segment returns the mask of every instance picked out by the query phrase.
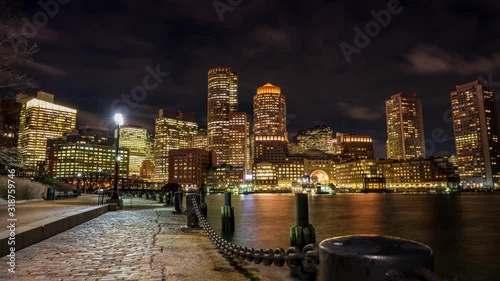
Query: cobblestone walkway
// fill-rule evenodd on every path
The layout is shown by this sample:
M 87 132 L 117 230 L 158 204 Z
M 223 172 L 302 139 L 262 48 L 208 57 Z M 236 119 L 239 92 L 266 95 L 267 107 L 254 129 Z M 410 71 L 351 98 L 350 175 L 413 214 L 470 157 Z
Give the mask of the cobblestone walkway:
M 7 257 L 0 258 L 0 280 L 68 280 L 95 281 L 128 280 L 189 281 L 193 280 L 205 281 L 229 280 L 233 281 L 256 280 L 269 280 L 261 276 L 260 272 L 246 262 L 232 266 L 217 253 L 206 236 L 200 230 L 183 230 L 186 220 L 185 215 L 173 215 L 170 208 L 151 209 L 134 209 L 108 213 L 41 242 L 16 252 L 16 274 L 7 272 Z
M 97 218 L 36 244 L 16 252 L 16 274 L 7 273 L 7 256 L 0 259 L 2 271 L 0 275 L 0 280 L 122 280 L 163 280 L 162 268 L 156 269 L 152 267 L 153 256 L 161 252 L 161 247 L 154 247 L 154 237 L 159 231 L 157 211 L 152 209 L 144 210 L 125 210 L 118 212 L 109 212 Z

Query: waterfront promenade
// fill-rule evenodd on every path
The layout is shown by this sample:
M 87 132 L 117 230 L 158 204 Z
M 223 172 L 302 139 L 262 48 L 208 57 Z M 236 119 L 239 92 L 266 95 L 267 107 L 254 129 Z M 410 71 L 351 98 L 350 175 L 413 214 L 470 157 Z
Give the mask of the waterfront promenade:
M 245 263 L 232 266 L 222 257 L 217 252 L 203 232 L 198 230 L 183 231 L 182 227 L 186 224 L 186 216 L 172 214 L 172 208 L 168 208 L 149 200 L 131 198 L 124 201 L 124 209 L 116 212 L 108 212 L 101 216 L 33 245 L 16 252 L 16 274 L 8 272 L 7 257 L 0 258 L 0 280 L 179 280 L 268 280 L 254 268 Z M 23 204 L 28 204 L 34 219 L 46 217 L 56 211 L 52 209 L 36 209 L 36 204 L 43 206 L 49 202 L 31 202 L 17 205 L 19 211 Z M 71 198 L 52 202 L 56 204 L 69 205 Z M 21 213 L 18 218 L 18 222 L 22 221 Z M 93 198 L 90 194 L 85 196 Z

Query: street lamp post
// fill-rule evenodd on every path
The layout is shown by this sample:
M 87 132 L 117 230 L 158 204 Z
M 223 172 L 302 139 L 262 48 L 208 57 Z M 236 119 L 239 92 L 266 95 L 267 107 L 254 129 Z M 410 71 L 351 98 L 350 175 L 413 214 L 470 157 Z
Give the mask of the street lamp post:
M 77 192 L 78 196 L 80 192 L 80 187 L 81 173 L 77 173 Z
M 111 199 L 119 199 L 118 192 L 118 185 L 119 165 L 120 158 L 119 153 L 119 146 L 120 130 L 120 126 L 122 126 L 124 122 L 123 118 L 123 114 L 117 113 L 114 117 L 114 121 L 116 122 L 117 128 L 116 148 L 115 151 L 115 174 L 114 187 L 114 191 L 112 196 Z

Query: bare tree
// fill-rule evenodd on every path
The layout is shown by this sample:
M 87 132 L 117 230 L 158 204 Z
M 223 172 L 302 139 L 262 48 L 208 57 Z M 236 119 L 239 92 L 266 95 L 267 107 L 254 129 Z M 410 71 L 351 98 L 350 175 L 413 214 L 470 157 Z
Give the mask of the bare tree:
M 38 49 L 37 44 L 27 38 L 22 32 L 22 16 L 18 11 L 20 1 L 12 0 L 0 0 L 0 90 L 5 88 L 13 90 L 21 90 L 27 88 L 33 88 L 35 85 L 34 81 L 25 73 L 19 70 L 20 66 L 26 63 Z
M 17 0 L 0 0 L 0 100 L 11 100 L 15 99 L 14 93 L 37 86 L 27 73 L 22 71 L 22 65 L 26 64 L 34 53 L 38 50 L 37 44 L 23 35 L 22 22 L 22 16 L 20 12 L 19 7 L 21 1 Z M 2 135 L 0 136 L 0 170 L 8 168 L 19 168 L 23 166 L 24 160 L 19 154 L 15 143 L 11 142 Z M 5 121 L 10 118 L 13 114 L 19 114 L 19 110 L 13 107 L 5 106 L 0 107 L 0 134 L 6 133 L 10 128 L 5 127 Z M 18 127 L 15 132 L 8 132 L 18 134 Z

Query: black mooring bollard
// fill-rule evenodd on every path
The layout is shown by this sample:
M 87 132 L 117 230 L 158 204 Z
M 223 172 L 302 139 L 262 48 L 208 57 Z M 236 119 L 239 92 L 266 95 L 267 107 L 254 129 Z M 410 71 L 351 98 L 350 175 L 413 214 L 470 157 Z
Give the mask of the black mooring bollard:
M 166 192 L 165 197 L 165 206 L 170 206 L 171 204 L 171 192 Z
M 176 192 L 174 195 L 174 206 L 175 212 L 180 213 L 182 213 L 182 203 L 183 193 L 181 192 Z
M 231 193 L 229 192 L 225 192 L 224 195 L 224 203 L 225 205 L 221 207 L 221 216 L 222 232 L 234 232 L 235 224 L 234 212 L 234 208 L 231 205 Z
M 206 202 L 206 187 L 204 186 L 202 186 L 200 190 L 200 210 L 204 217 L 205 218 L 207 218 L 208 210 L 208 208 Z
M 229 192 L 225 192 L 224 195 L 224 205 L 227 206 L 231 206 L 231 199 L 232 193 Z
M 192 228 L 199 228 L 198 219 L 194 208 L 193 199 L 195 200 L 198 206 L 200 206 L 200 195 L 195 193 L 191 193 L 186 196 L 186 203 L 187 209 L 186 213 L 187 221 L 187 227 Z
M 291 227 L 290 228 L 290 246 L 297 246 L 301 250 L 308 244 L 315 243 L 316 241 L 315 228 L 309 223 L 308 212 L 308 194 L 297 193 L 295 196 L 295 213 L 296 225 Z
M 165 193 L 161 192 L 159 194 L 159 203 L 164 203 L 164 194 Z
M 322 241 L 319 246 L 319 251 L 321 280 L 366 281 L 393 280 L 414 280 L 417 275 L 417 269 L 421 272 L 423 268 L 432 272 L 434 265 L 434 261 L 433 252 L 431 248 L 424 244 L 396 237 L 372 235 L 354 235 L 327 239 Z

